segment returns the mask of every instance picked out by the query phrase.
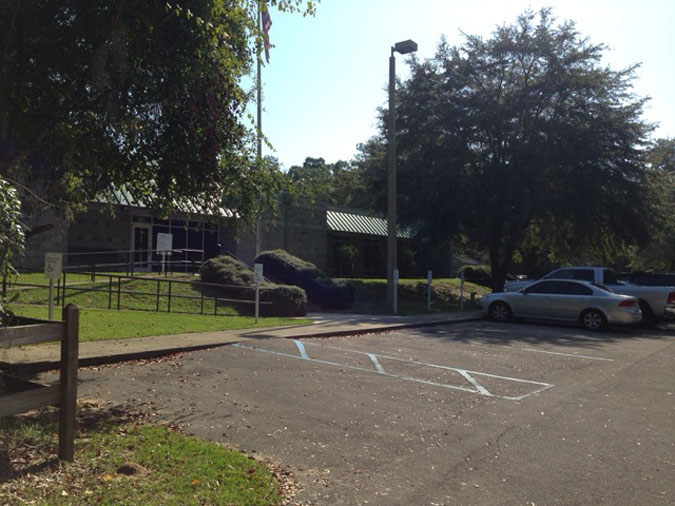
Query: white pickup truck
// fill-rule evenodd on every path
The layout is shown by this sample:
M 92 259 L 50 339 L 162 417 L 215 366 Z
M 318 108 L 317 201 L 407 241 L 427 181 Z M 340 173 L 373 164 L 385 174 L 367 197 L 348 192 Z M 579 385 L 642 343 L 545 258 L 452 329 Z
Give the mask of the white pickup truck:
M 617 293 L 633 296 L 639 299 L 644 324 L 653 324 L 667 314 L 675 313 L 675 287 L 647 286 L 632 285 L 618 281 L 613 270 L 605 267 L 564 267 L 555 270 L 545 275 L 540 279 L 575 279 L 593 282 L 607 287 Z M 504 291 L 518 291 L 536 280 L 520 280 L 505 283 Z

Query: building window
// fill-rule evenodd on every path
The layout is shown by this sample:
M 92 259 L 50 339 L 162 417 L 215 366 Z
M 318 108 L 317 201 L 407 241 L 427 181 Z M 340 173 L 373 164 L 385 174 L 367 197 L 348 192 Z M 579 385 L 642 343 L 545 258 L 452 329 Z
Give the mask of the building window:
M 385 266 L 385 260 L 382 253 L 381 240 L 374 238 L 365 238 L 363 244 L 363 266 L 364 274 L 370 276 L 376 276 L 380 275 L 386 271 Z
M 358 248 L 352 242 L 350 236 L 334 236 L 332 242 L 332 254 L 333 272 L 339 276 L 347 276 L 355 274 L 356 263 L 358 255 Z

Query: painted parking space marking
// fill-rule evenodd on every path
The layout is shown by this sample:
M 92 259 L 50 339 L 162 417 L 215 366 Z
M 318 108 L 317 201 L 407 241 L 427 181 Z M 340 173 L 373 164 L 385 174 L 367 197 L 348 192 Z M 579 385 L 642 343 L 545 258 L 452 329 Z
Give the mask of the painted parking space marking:
M 386 372 L 378 360 L 376 355 L 371 353 L 367 353 L 367 357 L 368 356 L 378 372 L 380 373 L 384 373 Z
M 585 360 L 605 361 L 610 362 L 615 362 L 615 359 L 594 356 L 582 355 L 575 353 L 556 352 L 547 350 L 543 350 L 531 348 L 527 348 L 515 346 L 505 345 L 495 345 L 497 346 L 514 350 L 519 351 L 541 353 L 580 359 Z M 468 346 L 479 347 L 492 346 L 494 345 L 488 344 L 468 344 Z
M 300 341 L 296 340 L 294 340 L 294 342 L 300 354 L 301 358 L 305 359 L 309 359 L 309 357 L 304 346 Z
M 325 365 L 361 371 L 423 384 L 467 392 L 489 397 L 515 401 L 521 400 L 549 389 L 555 385 L 549 383 L 505 376 L 422 362 L 376 353 L 366 352 L 330 346 L 306 343 L 318 352 L 309 354 L 306 345 L 297 340 L 293 340 L 298 354 L 241 343 L 234 343 L 235 347 L 297 359 Z M 345 354 L 367 356 L 372 367 L 353 365 L 319 358 L 315 355 L 320 354 L 321 349 L 329 349 L 338 350 Z M 435 370 L 443 372 L 454 373 L 464 380 L 465 384 L 453 384 L 421 378 L 423 370 Z M 420 374 L 401 373 L 393 372 L 396 363 L 404 364 L 409 370 L 411 366 L 418 369 Z M 496 390 L 506 390 L 510 393 L 515 387 L 518 395 L 507 395 L 496 393 Z M 492 385 L 488 389 L 486 382 Z
M 508 347 L 510 348 L 523 351 L 531 352 L 535 352 L 563 356 L 588 360 L 605 361 L 612 362 L 616 361 L 614 359 L 575 354 L 573 353 L 556 352 L 545 350 L 540 350 L 529 348 L 522 348 L 510 346 Z

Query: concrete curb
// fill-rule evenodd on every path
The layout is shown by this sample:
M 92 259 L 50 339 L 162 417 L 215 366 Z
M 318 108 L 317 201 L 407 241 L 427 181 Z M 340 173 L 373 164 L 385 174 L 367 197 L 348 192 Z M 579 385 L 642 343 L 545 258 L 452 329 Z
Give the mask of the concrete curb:
M 77 367 L 87 367 L 112 364 L 137 360 L 152 359 L 187 352 L 191 352 L 226 346 L 246 340 L 255 340 L 257 336 L 253 335 L 243 336 L 239 339 L 231 339 L 226 342 L 219 342 L 204 344 L 199 344 L 133 351 L 116 354 L 112 354 L 79 358 Z M 354 328 L 343 330 L 330 330 L 313 333 L 303 333 L 275 336 L 286 339 L 326 338 L 368 334 L 372 333 L 389 332 L 406 329 L 419 328 L 467 322 L 480 321 L 482 317 L 473 316 L 471 317 L 440 320 L 428 322 L 406 323 L 383 325 L 376 325 L 366 328 Z M 26 363 L 9 363 L 0 361 L 0 370 L 4 370 L 12 374 L 34 374 L 59 369 L 60 361 L 42 361 Z M 266 338 L 262 336 L 258 338 Z
M 318 338 L 338 337 L 352 335 L 362 335 L 372 333 L 386 332 L 414 328 L 418 328 L 476 321 L 480 321 L 484 317 L 469 317 L 462 319 L 454 319 L 438 321 L 415 323 L 409 323 L 395 324 L 384 326 L 373 327 L 365 329 L 357 329 L 320 332 L 312 334 L 306 334 L 291 336 L 283 336 L 284 338 L 289 339 Z

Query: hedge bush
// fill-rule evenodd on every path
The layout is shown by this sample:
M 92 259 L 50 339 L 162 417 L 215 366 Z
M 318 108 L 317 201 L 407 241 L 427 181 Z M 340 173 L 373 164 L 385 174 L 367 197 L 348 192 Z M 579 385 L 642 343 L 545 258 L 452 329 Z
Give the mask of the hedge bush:
M 353 290 L 345 284 L 337 284 L 313 264 L 290 254 L 283 250 L 274 250 L 261 253 L 255 258 L 255 262 L 263 264 L 265 276 L 281 283 L 297 286 L 304 289 L 310 302 L 323 309 L 343 309 L 351 307 L 354 301 Z
M 253 273 L 247 265 L 240 261 L 226 255 L 222 255 L 207 260 L 200 266 L 199 273 L 201 278 L 204 282 L 247 287 L 254 285 L 254 278 Z
M 492 287 L 492 276 L 490 267 L 486 265 L 467 265 L 460 268 L 458 274 L 464 273 L 464 277 L 465 281 L 469 281 L 488 288 Z
M 205 261 L 200 267 L 199 273 L 203 282 L 227 285 L 219 287 L 211 287 L 219 296 L 232 299 L 254 300 L 255 294 L 253 272 L 246 264 L 226 255 L 222 255 Z M 307 315 L 307 297 L 304 290 L 296 286 L 287 286 L 265 282 L 261 284 L 260 300 L 264 302 L 269 301 L 273 304 L 260 304 L 260 316 L 284 316 L 288 317 L 303 316 Z M 254 306 L 250 304 L 234 304 L 240 314 L 250 315 L 254 314 Z

